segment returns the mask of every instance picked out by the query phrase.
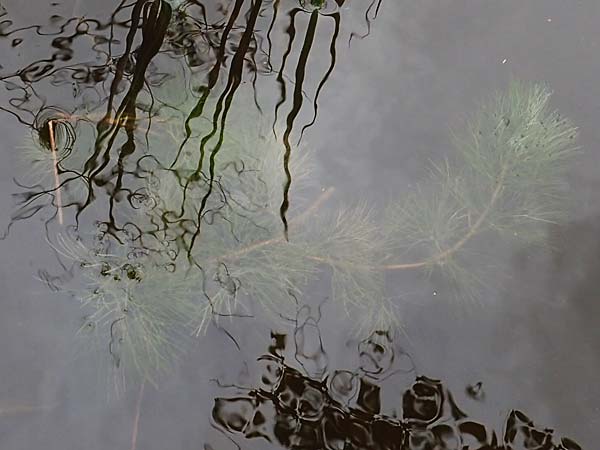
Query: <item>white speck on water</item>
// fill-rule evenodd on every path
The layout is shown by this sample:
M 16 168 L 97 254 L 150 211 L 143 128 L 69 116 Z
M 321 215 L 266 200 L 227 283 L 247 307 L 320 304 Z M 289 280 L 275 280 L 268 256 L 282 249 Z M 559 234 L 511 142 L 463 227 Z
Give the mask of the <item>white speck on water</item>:
M 504 60 L 503 58 L 502 64 L 506 64 L 507 60 L 507 58 L 505 58 Z
M 437 296 L 437 291 L 433 291 L 433 296 Z

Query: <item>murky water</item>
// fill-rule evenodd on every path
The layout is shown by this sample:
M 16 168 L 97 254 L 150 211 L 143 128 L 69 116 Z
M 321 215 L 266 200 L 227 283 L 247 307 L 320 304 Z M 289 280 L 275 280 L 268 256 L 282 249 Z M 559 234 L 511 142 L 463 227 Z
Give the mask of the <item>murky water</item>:
M 232 0 L 224 1 L 3 1 L 0 8 L 0 147 L 0 357 L 0 448 L 5 449 L 266 449 L 592 449 L 598 443 L 600 342 L 595 282 L 600 265 L 598 182 L 599 33 L 600 4 L 593 0 L 475 1 Z

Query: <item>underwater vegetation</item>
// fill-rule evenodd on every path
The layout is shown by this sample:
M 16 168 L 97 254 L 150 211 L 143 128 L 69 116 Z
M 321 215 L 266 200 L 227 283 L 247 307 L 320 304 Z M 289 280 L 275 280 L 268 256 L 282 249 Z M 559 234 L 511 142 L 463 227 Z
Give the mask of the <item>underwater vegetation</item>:
M 416 450 L 581 450 L 580 446 L 569 438 L 557 436 L 552 429 L 538 427 L 523 411 L 513 410 L 508 413 L 501 433 L 471 418 L 459 407 L 452 394 L 441 381 L 413 373 L 399 366 L 397 348 L 390 333 L 377 332 L 360 342 L 357 349 L 358 367 L 351 370 L 327 370 L 319 377 L 304 371 L 305 360 L 297 360 L 297 365 L 287 357 L 286 335 L 272 335 L 273 341 L 268 353 L 259 357 L 254 364 L 260 382 L 252 386 L 218 385 L 232 394 L 214 399 L 211 426 L 229 439 L 232 443 L 223 442 L 213 448 L 229 448 L 231 443 L 238 449 L 242 440 L 265 440 L 272 444 L 291 449 Z M 412 380 L 404 391 L 396 394 L 386 392 L 386 388 L 395 382 L 403 386 L 409 373 Z M 383 401 L 391 395 L 398 395 L 392 408 L 385 408 Z M 314 353 L 311 359 L 327 359 L 322 346 L 321 351 Z M 295 355 L 305 353 L 296 341 Z
M 0 33 L 3 42 L 21 42 L 32 37 L 49 42 L 48 58 L 24 62 L 22 66 L 4 67 L 0 80 L 11 97 L 9 106 L 0 108 L 31 129 L 33 134 L 40 133 L 44 124 L 32 122 L 30 118 L 53 103 L 43 92 L 50 91 L 60 96 L 60 110 L 66 113 L 48 119 L 73 122 L 83 118 L 95 122 L 97 134 L 82 169 L 59 184 L 64 187 L 75 179 L 86 184 L 87 196 L 62 203 L 53 198 L 51 205 L 76 210 L 77 216 L 106 194 L 110 197 L 109 225 L 116 227 L 113 214 L 120 197 L 128 194 L 128 179 L 136 161 L 143 158 L 143 140 L 137 140 L 143 121 L 149 135 L 156 115 L 175 109 L 185 112 L 186 142 L 197 119 L 209 120 L 212 126 L 200 144 L 200 152 L 217 156 L 221 147 L 219 140 L 210 140 L 226 132 L 225 128 L 232 105 L 245 83 L 251 83 L 254 104 L 260 111 L 265 106 L 258 103 L 258 90 L 271 80 L 275 80 L 279 95 L 275 109 L 274 131 L 277 125 L 278 112 L 291 103 L 285 118 L 283 169 L 287 176 L 280 208 L 281 221 L 286 224 L 291 184 L 289 161 L 292 150 L 291 136 L 310 91 L 314 92 L 312 120 L 302 128 L 302 133 L 316 122 L 319 98 L 336 65 L 338 39 L 343 36 L 341 10 L 346 0 L 316 1 L 249 1 L 215 2 L 138 0 L 131 4 L 119 3 L 107 18 L 70 17 L 52 16 L 53 28 L 42 32 L 37 28 L 18 28 L 8 16 Z M 325 57 L 329 59 L 329 66 L 316 86 L 309 86 L 305 79 L 309 66 L 309 56 L 316 51 L 315 33 L 322 30 L 331 37 Z M 30 203 L 61 196 L 63 189 L 39 190 L 31 187 L 20 203 L 23 207 L 12 214 L 12 222 L 31 217 Z M 367 7 L 364 17 L 369 30 L 382 2 L 374 0 L 368 4 L 355 3 L 357 8 Z M 305 34 L 297 33 L 309 21 Z M 207 171 L 213 183 L 215 173 Z
M 495 234 L 501 238 L 542 244 L 549 224 L 556 223 L 565 217 L 564 202 L 568 188 L 565 183 L 564 172 L 570 161 L 579 151 L 575 143 L 577 129 L 568 119 L 550 108 L 551 91 L 544 85 L 513 82 L 506 93 L 498 93 L 490 103 L 483 106 L 470 120 L 465 131 L 455 137 L 456 158 L 433 165 L 430 178 L 402 200 L 388 209 L 384 220 L 387 243 L 390 253 L 384 268 L 388 270 L 419 269 L 437 269 L 464 287 L 475 287 L 476 279 L 470 279 L 464 256 L 469 254 L 469 243 L 484 233 Z M 403 262 L 390 262 L 397 259 L 398 251 L 403 253 Z
M 457 131 L 447 160 L 432 161 L 430 175 L 411 192 L 403 191 L 380 209 L 361 202 L 337 204 L 333 187 L 317 184 L 315 156 L 328 149 L 309 147 L 301 138 L 316 123 L 321 99 L 338 61 L 350 7 L 362 9 L 367 28 L 365 36 L 349 30 L 349 40 L 366 37 L 383 1 L 349 2 L 342 0 L 238 0 L 210 2 L 191 0 L 137 0 L 119 3 L 109 19 L 51 16 L 51 25 L 22 28 L 3 18 L 0 37 L 16 46 L 30 35 L 39 35 L 37 52 L 46 44 L 50 53 L 14 69 L 12 58 L 2 63 L 0 79 L 11 102 L 0 107 L 32 132 L 14 155 L 19 162 L 17 205 L 10 224 L 50 211 L 45 232 L 60 264 L 39 275 L 51 287 L 74 298 L 71 317 L 84 350 L 110 369 L 108 376 L 118 393 L 141 382 L 134 437 L 145 383 L 157 385 L 204 333 L 222 330 L 240 348 L 229 328 L 248 318 L 265 316 L 275 322 L 296 322 L 294 363 L 282 355 L 279 334 L 269 352 L 259 359 L 261 381 L 215 399 L 212 425 L 226 437 L 261 440 L 288 448 L 383 449 L 578 450 L 578 445 L 534 424 L 523 412 L 511 411 L 500 434 L 467 417 L 441 382 L 421 375 L 398 381 L 396 375 L 416 372 L 394 365 L 410 356 L 391 351 L 391 334 L 403 325 L 401 300 L 392 296 L 386 282 L 398 273 L 441 275 L 462 298 L 479 299 L 482 248 L 511 240 L 544 243 L 547 226 L 564 219 L 565 171 L 576 152 L 576 128 L 551 107 L 551 91 L 543 84 L 516 83 L 496 94 L 469 118 L 465 130 Z M 334 308 L 364 338 L 358 346 L 359 366 L 332 371 L 319 334 L 315 339 L 318 319 L 304 316 L 301 300 L 324 281 L 330 283 Z M 467 394 L 480 402 L 486 396 L 481 382 L 468 387 Z M 391 396 L 386 387 L 395 382 L 403 392 Z M 437 300 L 448 300 L 447 289 Z
M 197 317 L 201 312 L 195 298 L 195 291 L 201 288 L 197 279 L 189 279 L 183 271 L 174 271 L 174 265 L 150 252 L 141 251 L 124 254 L 124 247 L 113 245 L 99 236 L 94 239 L 95 245 L 89 248 L 71 228 L 67 232 L 57 235 L 52 247 L 66 262 L 71 262 L 71 270 L 78 270 L 83 279 L 77 279 L 77 288 L 71 292 L 80 302 L 83 313 L 82 324 L 77 334 L 84 338 L 82 349 L 87 352 L 95 352 L 109 359 L 109 364 L 115 369 L 108 374 L 118 395 L 133 380 L 143 379 L 156 385 L 157 378 L 173 366 L 186 350 L 193 330 L 192 318 Z
M 498 94 L 471 118 L 465 133 L 455 137 L 456 157 L 433 166 L 430 179 L 379 213 L 363 204 L 333 208 L 324 206 L 333 194 L 333 189 L 320 189 L 310 180 L 314 169 L 311 152 L 301 147 L 291 155 L 290 168 L 295 180 L 287 240 L 278 212 L 286 177 L 280 166 L 285 154 L 271 131 L 256 125 L 260 119 L 247 114 L 219 136 L 219 155 L 197 153 L 201 141 L 207 138 L 201 123 L 210 128 L 211 122 L 199 122 L 193 133 L 171 121 L 160 122 L 166 128 L 149 140 L 149 157 L 143 164 L 141 183 L 133 199 L 134 209 L 118 218 L 123 224 L 118 233 L 99 223 L 100 247 L 57 236 L 56 252 L 76 262 L 87 284 L 75 294 L 89 312 L 90 323 L 110 350 L 114 364 L 149 379 L 171 362 L 180 342 L 192 334 L 201 335 L 211 323 L 219 326 L 227 318 L 267 315 L 277 321 L 295 316 L 299 301 L 311 284 L 326 275 L 331 281 L 331 297 L 363 335 L 400 327 L 399 303 L 386 295 L 385 273 L 403 270 L 431 272 L 437 270 L 468 295 L 476 296 L 477 288 L 468 261 L 478 262 L 469 249 L 479 237 L 543 242 L 545 225 L 560 220 L 564 213 L 560 199 L 566 195 L 563 172 L 578 150 L 574 143 L 577 131 L 571 123 L 549 107 L 550 91 L 541 84 L 514 83 L 503 93 Z M 200 167 L 208 167 L 216 175 L 212 176 Z
M 16 68 L 7 67 L 0 78 L 12 97 L 9 106 L 0 108 L 31 129 L 32 137 L 18 155 L 26 168 L 15 178 L 21 189 L 11 223 L 30 218 L 48 206 L 75 229 L 51 230 L 52 216 L 46 224 L 49 239 L 62 260 L 69 260 L 85 282 L 67 288 L 82 302 L 91 326 L 116 367 L 150 380 L 171 362 L 180 341 L 191 334 L 202 334 L 212 322 L 218 326 L 226 317 L 266 315 L 276 319 L 294 316 L 299 298 L 320 278 L 329 277 L 333 301 L 349 315 L 359 334 L 401 325 L 398 300 L 387 295 L 386 274 L 404 271 L 444 274 L 464 297 L 477 298 L 481 281 L 473 266 L 481 266 L 478 243 L 497 238 L 542 243 L 546 226 L 563 218 L 564 172 L 576 152 L 576 127 L 550 107 L 550 90 L 542 84 L 516 82 L 481 107 L 454 138 L 455 157 L 432 163 L 431 176 L 413 191 L 398 196 L 379 212 L 362 203 L 331 208 L 333 189 L 314 183 L 314 152 L 291 139 L 317 122 L 318 99 L 336 64 L 344 1 L 234 1 L 225 6 L 195 2 L 138 0 L 130 5 L 121 3 L 108 19 L 70 18 L 52 32 L 50 57 Z M 317 85 L 309 89 L 306 76 L 318 33 L 327 36 L 327 66 Z M 275 82 L 274 117 L 269 117 L 257 100 L 259 74 Z M 367 33 L 383 2 L 364 2 Z M 314 92 L 308 123 L 301 129 L 296 125 L 306 104 L 306 89 Z M 59 108 L 39 93 L 59 91 L 62 99 L 73 97 L 73 104 Z M 8 19 L 0 37 L 22 39 L 28 29 L 14 28 Z M 50 142 L 50 123 L 55 131 L 55 152 Z M 98 229 L 86 234 L 90 223 Z M 101 240 L 88 237 L 97 232 Z

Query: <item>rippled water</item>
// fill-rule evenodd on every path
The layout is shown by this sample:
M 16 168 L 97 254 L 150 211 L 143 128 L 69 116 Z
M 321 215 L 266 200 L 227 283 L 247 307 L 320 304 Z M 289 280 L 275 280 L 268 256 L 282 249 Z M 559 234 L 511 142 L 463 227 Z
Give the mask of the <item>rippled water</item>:
M 0 6 L 1 153 L 0 176 L 0 448 L 5 449 L 226 449 L 231 448 L 356 449 L 592 449 L 598 441 L 600 345 L 595 281 L 600 261 L 598 182 L 598 23 L 600 6 L 596 1 L 266 0 L 97 2 L 78 0 L 50 2 L 4 0 Z

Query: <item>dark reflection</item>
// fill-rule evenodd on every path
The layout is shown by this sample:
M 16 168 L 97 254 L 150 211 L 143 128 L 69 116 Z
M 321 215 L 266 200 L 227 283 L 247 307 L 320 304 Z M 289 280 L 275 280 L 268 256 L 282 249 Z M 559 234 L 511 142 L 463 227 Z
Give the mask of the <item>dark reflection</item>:
M 378 331 L 357 345 L 360 366 L 353 370 L 333 370 L 313 377 L 300 367 L 295 367 L 286 360 L 284 335 L 273 335 L 275 345 L 270 347 L 269 353 L 257 359 L 262 376 L 260 386 L 251 387 L 229 386 L 237 392 L 232 396 L 216 398 L 212 412 L 213 426 L 233 440 L 238 448 L 242 448 L 237 439 L 264 439 L 273 444 L 289 449 L 400 450 L 579 450 L 580 446 L 570 439 L 556 437 L 552 430 L 538 427 L 522 411 L 514 410 L 509 413 L 501 435 L 483 424 L 472 420 L 459 407 L 441 381 L 418 375 L 406 390 L 396 400 L 398 408 L 392 411 L 382 411 L 385 380 L 398 383 L 415 369 L 399 368 L 394 358 L 396 345 L 388 332 Z M 327 358 L 318 351 L 313 358 L 317 360 Z
M 36 39 L 50 39 L 50 56 L 3 68 L 0 77 L 10 97 L 9 106 L 1 108 L 37 134 L 45 132 L 36 117 L 48 110 L 57 112 L 47 118 L 53 125 L 71 127 L 80 143 L 74 147 L 78 156 L 70 161 L 58 160 L 53 168 L 61 182 L 47 187 L 31 187 L 19 196 L 11 224 L 41 212 L 50 203 L 60 217 L 70 211 L 75 212 L 76 224 L 91 205 L 108 199 L 107 217 L 100 219 L 108 235 L 122 242 L 126 228 L 139 228 L 137 233 L 156 233 L 130 221 L 123 223 L 127 204 L 134 209 L 144 195 L 144 185 L 158 169 L 175 174 L 182 190 L 181 201 L 166 208 L 156 226 L 162 229 L 179 228 L 178 245 L 193 263 L 198 264 L 192 253 L 204 225 L 211 221 L 213 198 L 224 194 L 220 181 L 219 155 L 228 138 L 233 101 L 246 79 L 251 81 L 255 109 L 262 111 L 257 93 L 259 76 L 274 73 L 272 62 L 278 49 L 278 15 L 286 13 L 291 21 L 287 29 L 288 42 L 276 77 L 282 94 L 275 108 L 275 123 L 278 110 L 286 101 L 286 63 L 294 48 L 296 15 L 309 17 L 295 71 L 293 104 L 286 120 L 282 146 L 283 199 L 279 209 L 287 238 L 289 198 L 292 183 L 290 138 L 304 99 L 304 79 L 320 16 L 332 20 L 333 26 L 329 48 L 330 65 L 317 86 L 313 101 L 314 115 L 301 132 L 316 122 L 319 96 L 336 63 L 336 43 L 340 30 L 340 8 L 345 1 L 302 1 L 295 5 L 291 2 L 238 0 L 226 3 L 187 1 L 170 3 L 164 0 L 138 0 L 118 3 L 108 19 L 53 16 L 47 25 L 15 26 L 9 13 L 4 13 L 0 28 L 0 35 L 13 46 Z M 169 160 L 152 151 L 152 145 L 164 131 L 165 124 L 179 131 L 169 145 L 179 149 Z M 193 215 L 186 214 L 186 200 L 199 184 L 203 185 L 204 193 Z M 183 153 L 187 153 L 187 170 L 182 172 L 180 165 Z M 234 120 L 238 121 L 249 111 L 247 106 Z M 55 200 L 61 195 L 66 197 L 64 202 Z M 55 99 L 52 87 L 61 98 Z M 62 101 L 62 106 L 49 106 Z M 367 8 L 367 24 L 371 8 Z
M 202 138 L 199 150 L 198 164 L 191 178 L 203 175 L 206 144 L 216 135 L 217 140 L 209 154 L 208 183 L 206 193 L 202 198 L 198 211 L 196 225 L 189 242 L 188 256 L 191 260 L 191 250 L 200 234 L 202 219 L 206 211 L 208 199 L 213 193 L 216 183 L 216 158 L 223 144 L 228 113 L 232 104 L 235 94 L 242 82 L 242 76 L 245 57 L 253 38 L 254 29 L 262 4 L 262 0 L 257 0 L 248 12 L 246 26 L 233 56 L 226 86 L 217 101 L 212 118 L 212 130 Z M 221 63 L 220 57 L 209 74 L 209 84 L 199 90 L 203 94 L 193 110 L 194 115 L 201 115 L 207 98 L 217 80 L 217 76 Z M 220 48 L 223 49 L 227 40 L 228 33 L 241 10 L 244 0 L 237 0 L 222 37 Z M 187 180 L 184 186 L 184 196 L 185 196 L 191 180 Z M 187 126 L 186 131 L 186 139 L 180 148 L 180 152 L 190 135 Z M 186 120 L 186 125 L 194 117 L 190 115 Z M 171 169 L 176 164 L 178 156 L 171 165 Z
M 98 358 L 106 360 L 120 386 L 131 374 L 153 382 L 181 356 L 192 334 L 200 334 L 223 317 L 249 317 L 253 314 L 241 300 L 251 298 L 271 314 L 286 314 L 295 308 L 295 297 L 313 274 L 315 262 L 303 256 L 314 249 L 308 233 L 297 233 L 298 239 L 287 246 L 280 229 L 289 207 L 293 226 L 306 222 L 332 192 L 313 189 L 314 203 L 289 205 L 292 175 L 296 191 L 304 186 L 309 167 L 307 154 L 293 153 L 289 137 L 303 100 L 303 82 L 318 23 L 333 23 L 329 68 L 318 86 L 312 123 L 316 120 L 317 98 L 335 66 L 335 48 L 340 26 L 339 2 L 294 2 L 238 0 L 226 3 L 189 1 L 141 0 L 117 3 L 105 18 L 52 16 L 46 25 L 19 26 L 5 13 L 0 24 L 0 44 L 47 45 L 46 55 L 31 61 L 15 56 L 0 71 L 0 77 L 9 101 L 1 108 L 32 132 L 17 156 L 25 168 L 14 177 L 19 190 L 14 196 L 16 204 L 6 234 L 15 223 L 35 216 L 45 218 L 47 240 L 59 261 L 51 270 L 41 269 L 38 276 L 54 291 L 69 291 L 84 307 L 79 334 L 97 340 Z M 294 103 L 287 122 L 284 144 L 275 137 L 258 94 L 260 77 L 274 73 L 271 63 L 282 53 L 284 61 L 278 75 L 279 83 L 287 80 L 285 61 L 294 49 L 294 37 L 289 35 L 288 48 L 282 49 L 278 19 L 283 12 L 310 18 L 296 68 Z M 320 349 L 313 319 L 306 317 L 298 326 L 296 338 L 307 350 L 296 355 L 315 376 L 327 370 L 326 358 L 314 363 L 312 357 Z M 317 259 L 337 249 L 322 247 Z M 282 187 L 286 206 L 281 215 Z M 366 220 L 365 214 L 357 213 L 357 219 Z M 285 103 L 285 94 L 275 110 Z
M 116 224 L 114 206 L 124 194 L 131 198 L 134 192 L 123 187 L 123 179 L 125 175 L 126 160 L 136 151 L 135 136 L 137 103 L 139 95 L 146 81 L 146 74 L 149 65 L 162 46 L 172 13 L 170 5 L 163 1 L 143 2 L 137 1 L 132 10 L 130 27 L 126 40 L 125 50 L 116 63 L 115 72 L 110 88 L 110 94 L 106 103 L 107 112 L 96 125 L 97 135 L 94 145 L 94 152 L 85 162 L 82 175 L 88 180 L 88 193 L 85 202 L 78 206 L 77 217 L 94 199 L 94 184 L 101 186 L 109 182 L 115 185 L 111 187 L 109 214 L 106 232 L 117 237 L 116 232 L 121 231 Z M 132 56 L 134 38 L 140 26 L 143 40 L 135 52 L 135 65 L 129 69 L 133 71 L 130 84 L 113 117 L 113 103 Z M 111 150 L 120 128 L 126 133 L 126 139 L 119 149 L 114 168 L 111 172 L 110 179 L 103 179 L 102 175 L 110 161 Z
M 483 383 L 481 382 L 476 382 L 476 383 L 468 385 L 465 390 L 466 390 L 467 396 L 468 394 L 472 399 L 481 401 L 485 399 L 485 392 L 483 388 Z
M 277 79 L 280 89 L 280 99 L 276 106 L 274 128 L 278 117 L 278 110 L 286 102 L 287 88 L 284 76 L 287 60 L 291 52 L 296 35 L 295 21 L 298 14 L 303 13 L 310 14 L 309 22 L 296 67 L 294 83 L 293 104 L 286 118 L 286 125 L 283 137 L 285 147 L 284 164 L 284 169 L 286 176 L 283 199 L 280 209 L 281 216 L 287 237 L 288 225 L 286 215 L 289 208 L 289 196 L 292 180 L 289 166 L 292 149 L 290 139 L 296 118 L 301 110 L 304 98 L 303 87 L 308 59 L 312 48 L 319 16 L 323 15 L 334 20 L 334 27 L 330 47 L 331 62 L 329 68 L 319 83 L 313 102 L 314 114 L 312 121 L 303 127 L 300 139 L 305 130 L 315 123 L 318 110 L 318 97 L 333 70 L 336 60 L 336 43 L 340 27 L 340 16 L 338 12 L 325 14 L 321 11 L 326 8 L 328 2 L 320 0 L 311 0 L 309 1 L 301 1 L 301 8 L 294 9 L 289 12 L 290 21 L 287 31 L 289 38 L 287 48 L 283 56 Z M 337 5 L 341 7 L 344 1 L 336 1 Z
M 369 36 L 371 32 L 372 21 L 376 19 L 379 13 L 383 0 L 372 0 L 365 11 L 364 16 L 365 22 L 367 26 L 367 30 L 365 34 L 360 35 L 353 32 L 350 36 L 349 42 L 353 37 L 357 37 L 363 39 Z
M 127 177 L 142 178 L 143 174 L 127 162 L 136 151 L 138 120 L 137 115 L 142 89 L 151 96 L 152 74 L 151 62 L 161 48 L 171 16 L 171 8 L 167 2 L 138 1 L 133 5 L 120 4 L 106 23 L 96 19 L 56 17 L 47 30 L 41 26 L 11 29 L 10 19 L 3 22 L 3 36 L 7 37 L 33 29 L 39 37 L 54 36 L 51 41 L 52 54 L 49 58 L 36 61 L 1 76 L 6 88 L 11 91 L 10 108 L 2 108 L 15 116 L 43 141 L 49 125 L 58 129 L 67 128 L 71 130 L 72 142 L 69 149 L 73 158 L 56 160 L 54 169 L 60 177 L 60 183 L 46 189 L 29 189 L 22 197 L 12 222 L 30 217 L 29 210 L 41 211 L 45 206 L 45 198 L 49 196 L 53 199 L 71 189 L 67 202 L 59 205 L 52 201 L 60 217 L 63 210 L 75 209 L 77 223 L 82 212 L 98 199 L 98 188 L 105 190 L 109 200 L 108 219 L 104 221 L 108 233 L 118 238 L 117 233 L 122 230 L 115 217 L 115 204 L 126 198 L 130 200 L 135 196 L 136 188 L 125 185 Z M 62 108 L 46 106 L 54 93 L 53 88 L 63 95 L 62 101 L 67 105 L 69 101 L 65 93 L 69 87 L 72 92 L 72 105 Z M 113 56 L 113 47 L 121 42 L 114 34 L 120 27 L 128 30 L 122 55 L 118 57 Z M 78 53 L 83 43 L 89 50 L 82 55 Z M 122 20 L 123 13 L 129 13 L 129 20 Z M 95 62 L 84 60 L 90 56 L 95 56 Z M 26 119 L 32 114 L 34 121 Z M 99 113 L 104 106 L 107 112 Z M 142 41 L 138 42 L 140 30 Z M 151 122 L 150 113 L 148 131 Z

